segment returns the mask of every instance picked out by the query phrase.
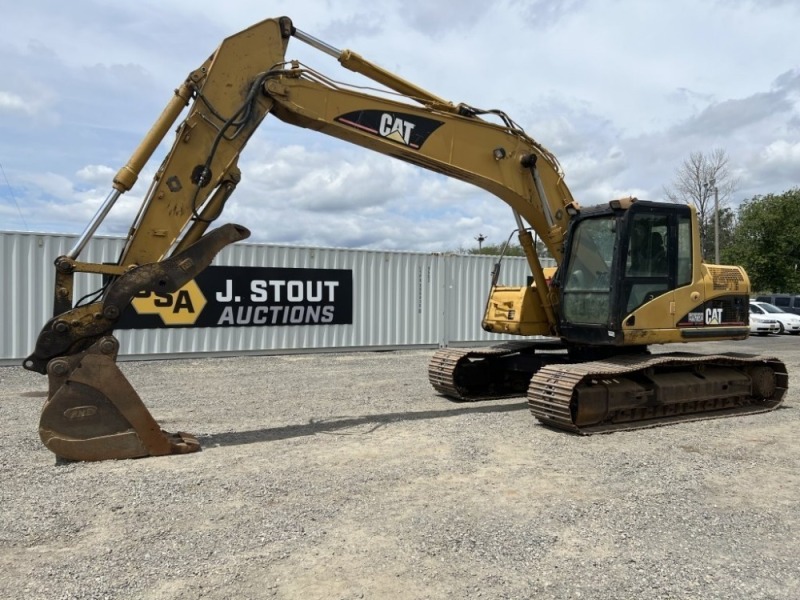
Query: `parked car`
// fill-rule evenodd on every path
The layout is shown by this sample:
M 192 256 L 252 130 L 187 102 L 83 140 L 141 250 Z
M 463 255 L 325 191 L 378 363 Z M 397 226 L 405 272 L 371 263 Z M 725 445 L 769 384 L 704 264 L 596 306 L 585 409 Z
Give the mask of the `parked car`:
M 758 295 L 755 299 L 756 301 L 769 303 L 785 312 L 792 313 L 800 315 L 800 295 L 784 294 L 769 294 L 765 295 Z
M 776 306 L 766 302 L 754 301 L 750 300 L 750 313 L 753 314 L 763 315 L 779 322 L 779 333 L 788 333 L 796 335 L 800 334 L 800 316 L 787 312 Z
M 760 314 L 752 312 L 752 305 L 749 317 L 751 334 L 754 334 L 764 336 L 774 333 L 778 333 L 780 329 L 778 321 Z

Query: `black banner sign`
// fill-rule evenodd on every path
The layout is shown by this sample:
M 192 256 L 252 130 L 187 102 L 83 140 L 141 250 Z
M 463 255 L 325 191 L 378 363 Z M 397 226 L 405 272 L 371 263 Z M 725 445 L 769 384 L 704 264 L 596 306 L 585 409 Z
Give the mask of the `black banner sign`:
M 352 324 L 353 284 L 351 270 L 256 267 L 232 267 L 218 266 L 208 268 L 181 289 L 171 294 L 144 294 L 137 296 L 123 314 L 115 329 L 129 329 L 176 327 L 213 327 Z

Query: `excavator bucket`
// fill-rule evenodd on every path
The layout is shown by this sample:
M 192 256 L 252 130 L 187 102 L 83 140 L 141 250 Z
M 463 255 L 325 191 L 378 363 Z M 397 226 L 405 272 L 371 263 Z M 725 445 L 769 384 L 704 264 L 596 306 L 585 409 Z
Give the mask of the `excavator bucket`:
M 55 358 L 48 363 L 49 393 L 41 415 L 39 433 L 44 445 L 60 458 L 73 461 L 91 461 L 189 453 L 199 451 L 201 446 L 194 437 L 185 433 L 172 434 L 162 431 L 116 363 L 119 342 L 112 336 L 104 336 L 86 350 L 73 356 Z
M 116 364 L 119 342 L 110 334 L 115 323 L 137 292 L 175 292 L 205 269 L 223 247 L 249 237 L 249 229 L 233 224 L 226 224 L 208 233 L 171 258 L 129 269 L 109 286 L 102 301 L 75 307 L 58 314 L 45 325 L 39 336 L 35 350 L 22 364 L 26 369 L 49 374 L 49 394 L 40 419 L 40 436 L 44 444 L 59 457 L 69 460 L 90 461 L 189 453 L 201 448 L 193 436 L 183 433 L 172 434 L 162 431 Z

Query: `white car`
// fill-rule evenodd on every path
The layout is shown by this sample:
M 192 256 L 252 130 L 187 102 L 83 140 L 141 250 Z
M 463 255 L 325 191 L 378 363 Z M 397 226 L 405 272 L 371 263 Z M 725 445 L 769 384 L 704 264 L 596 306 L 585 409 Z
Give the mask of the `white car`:
M 750 305 L 751 322 L 753 315 L 760 315 L 777 321 L 779 326 L 779 333 L 788 333 L 796 335 L 800 334 L 800 316 L 792 313 L 788 313 L 781 309 L 769 303 L 756 301 L 750 301 Z
M 753 313 L 752 308 L 749 316 L 751 336 L 753 334 L 764 336 L 775 333 L 776 335 L 780 330 L 780 326 L 778 321 L 776 320 L 757 313 Z

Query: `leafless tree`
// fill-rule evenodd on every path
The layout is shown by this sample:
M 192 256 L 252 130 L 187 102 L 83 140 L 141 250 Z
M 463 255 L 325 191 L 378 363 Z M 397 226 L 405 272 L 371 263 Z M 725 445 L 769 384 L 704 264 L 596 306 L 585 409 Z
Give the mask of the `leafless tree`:
M 720 211 L 729 203 L 738 184 L 737 180 L 732 177 L 728 164 L 729 160 L 725 150 L 718 148 L 707 154 L 693 151 L 677 170 L 672 184 L 664 189 L 665 195 L 670 201 L 694 204 L 697 210 L 703 247 L 706 255 L 713 250 L 713 244 L 709 242 L 711 238 L 707 233 L 713 233 L 715 200 L 713 191 L 716 186 Z

